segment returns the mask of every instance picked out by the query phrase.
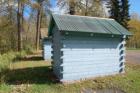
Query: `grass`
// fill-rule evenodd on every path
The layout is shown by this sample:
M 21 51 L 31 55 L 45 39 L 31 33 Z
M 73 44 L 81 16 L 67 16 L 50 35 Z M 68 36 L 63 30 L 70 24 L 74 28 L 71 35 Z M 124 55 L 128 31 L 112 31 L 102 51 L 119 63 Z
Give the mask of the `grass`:
M 139 52 L 140 48 L 127 48 L 127 50 L 138 50 Z
M 5 83 L 0 84 L 0 93 L 82 93 L 83 90 L 88 89 L 96 90 L 99 89 L 108 89 L 112 88 L 121 90 L 125 92 L 126 93 L 139 93 L 140 91 L 140 65 L 134 65 L 127 64 L 126 67 L 126 73 L 121 75 L 112 76 L 102 77 L 94 79 L 88 80 L 83 81 L 72 84 L 66 85 L 58 83 L 58 81 L 52 72 L 52 69 L 49 62 L 45 62 L 39 57 L 31 57 L 24 59 L 23 59 L 13 63 L 11 66 L 10 70 L 7 75 L 7 77 L 9 77 L 5 82 Z

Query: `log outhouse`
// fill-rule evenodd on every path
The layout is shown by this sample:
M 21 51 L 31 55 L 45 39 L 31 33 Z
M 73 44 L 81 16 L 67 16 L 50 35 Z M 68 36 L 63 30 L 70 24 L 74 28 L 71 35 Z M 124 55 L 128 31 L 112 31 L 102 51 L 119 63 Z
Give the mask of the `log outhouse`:
M 43 57 L 45 61 L 51 61 L 52 53 L 51 54 L 52 49 L 51 45 L 52 46 L 51 38 L 47 37 L 46 36 L 43 40 Z
M 125 64 L 124 66 L 125 58 L 125 40 L 131 33 L 129 32 L 123 27 L 113 19 L 104 18 L 90 17 L 71 15 L 62 15 L 52 14 L 51 17 L 49 28 L 49 36 L 52 37 L 52 50 L 53 48 L 52 55 L 52 64 L 53 70 L 56 76 L 63 82 L 78 80 L 94 77 L 96 77 L 108 75 L 112 75 L 122 73 L 124 72 Z
M 51 46 L 52 44 L 51 39 L 52 38 L 48 37 L 48 28 L 41 28 L 40 33 L 41 31 L 40 35 L 40 39 L 42 43 L 42 47 L 43 51 L 42 50 L 43 59 L 46 61 L 51 61 L 51 56 L 52 56 L 51 52 L 52 50 Z

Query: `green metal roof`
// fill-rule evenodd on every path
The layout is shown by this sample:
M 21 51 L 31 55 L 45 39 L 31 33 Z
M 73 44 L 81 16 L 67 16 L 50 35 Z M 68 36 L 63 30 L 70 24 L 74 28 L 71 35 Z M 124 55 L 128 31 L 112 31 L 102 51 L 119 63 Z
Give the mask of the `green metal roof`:
M 113 19 L 105 18 L 92 17 L 84 16 L 68 15 L 64 15 L 52 14 L 51 17 L 49 29 L 49 34 L 50 36 L 54 25 L 56 24 L 59 30 L 62 31 L 66 31 L 81 32 L 89 32 L 103 34 L 121 35 L 132 35 L 129 31 L 122 26 Z

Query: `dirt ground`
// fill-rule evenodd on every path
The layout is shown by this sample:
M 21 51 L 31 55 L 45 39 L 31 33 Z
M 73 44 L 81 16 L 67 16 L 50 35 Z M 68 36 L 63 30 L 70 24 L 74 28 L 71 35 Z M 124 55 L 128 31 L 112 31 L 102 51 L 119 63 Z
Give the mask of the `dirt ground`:
M 139 64 L 140 66 L 140 50 L 127 50 L 126 53 L 126 62 L 134 64 Z

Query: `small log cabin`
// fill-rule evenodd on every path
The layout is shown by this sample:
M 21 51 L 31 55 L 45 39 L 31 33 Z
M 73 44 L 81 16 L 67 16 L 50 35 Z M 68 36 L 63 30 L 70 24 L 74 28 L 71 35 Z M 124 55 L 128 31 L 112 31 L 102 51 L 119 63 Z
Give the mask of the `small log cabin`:
M 42 51 L 42 54 L 45 61 L 51 61 L 51 56 L 52 56 L 51 52 L 52 50 L 51 46 L 52 44 L 51 39 L 52 38 L 48 37 L 48 28 L 41 28 L 40 32 L 41 30 L 41 35 L 39 36 L 41 36 L 40 40 L 43 44 L 42 45 L 43 50 L 44 50 L 46 51 Z
M 52 40 L 52 65 L 54 73 L 59 79 L 60 81 L 65 82 L 73 81 L 78 80 L 102 76 L 119 74 L 120 73 L 124 73 L 125 65 L 125 41 L 128 36 L 133 35 L 129 32 L 123 27 L 113 19 L 82 16 L 70 15 L 64 15 L 52 14 L 51 16 L 49 28 L 48 33 L 50 38 L 51 36 Z M 48 50 L 43 50 L 46 51 Z
M 51 61 L 52 53 L 51 54 L 52 49 L 51 45 L 52 46 L 51 38 L 47 37 L 46 36 L 43 40 L 43 52 L 42 50 L 43 57 L 45 61 Z

